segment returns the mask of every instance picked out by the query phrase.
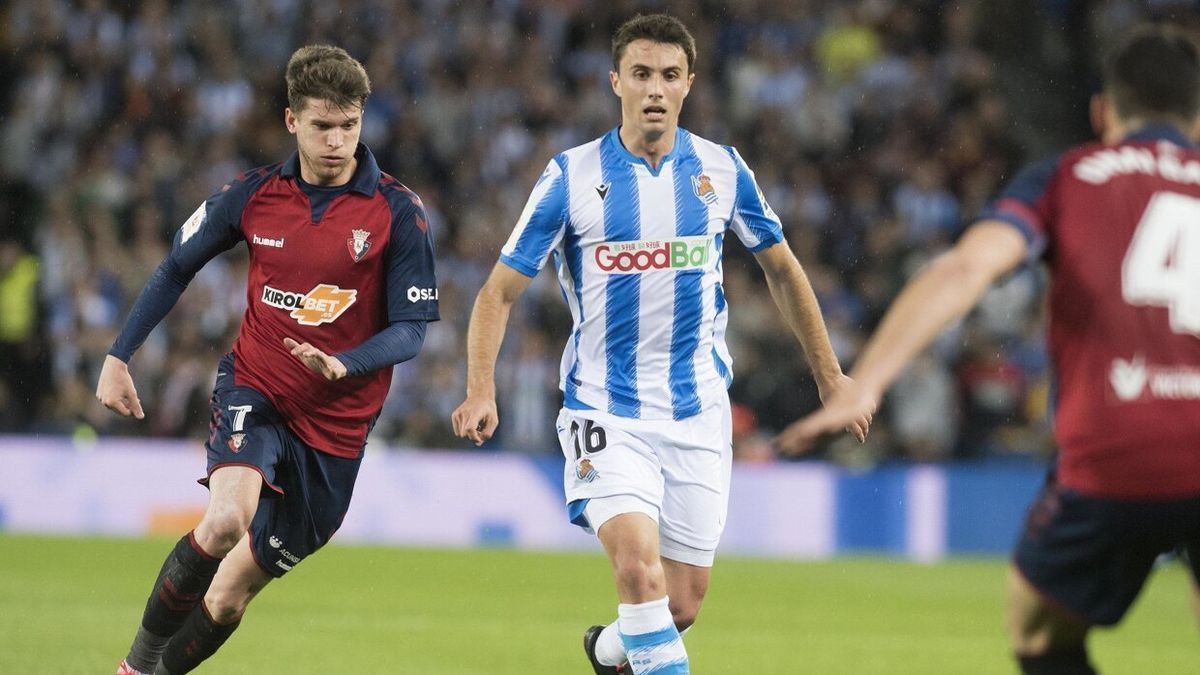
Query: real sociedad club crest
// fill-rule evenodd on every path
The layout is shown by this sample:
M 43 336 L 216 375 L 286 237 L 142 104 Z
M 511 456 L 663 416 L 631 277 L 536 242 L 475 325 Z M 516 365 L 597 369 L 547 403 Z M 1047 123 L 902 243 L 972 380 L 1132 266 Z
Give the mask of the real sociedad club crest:
M 347 240 L 348 248 L 355 263 L 359 262 L 366 254 L 369 250 L 372 242 L 366 241 L 371 234 L 365 230 L 356 229 L 352 231 L 352 238 Z
M 711 205 L 718 201 L 718 196 L 711 182 L 711 179 L 706 175 L 703 174 L 691 177 L 692 184 L 696 195 L 706 203 Z

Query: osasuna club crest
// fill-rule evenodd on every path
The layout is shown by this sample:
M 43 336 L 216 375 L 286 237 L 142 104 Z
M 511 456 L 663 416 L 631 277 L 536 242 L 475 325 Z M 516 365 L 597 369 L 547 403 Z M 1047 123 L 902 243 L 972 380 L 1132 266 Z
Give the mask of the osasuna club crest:
M 245 441 L 245 433 L 239 432 L 231 434 L 231 435 L 228 441 L 228 446 L 233 453 L 239 453 Z
M 357 263 L 364 257 L 371 247 L 371 242 L 367 241 L 370 233 L 365 230 L 356 229 L 352 231 L 352 237 L 347 240 L 348 248 L 355 263 Z

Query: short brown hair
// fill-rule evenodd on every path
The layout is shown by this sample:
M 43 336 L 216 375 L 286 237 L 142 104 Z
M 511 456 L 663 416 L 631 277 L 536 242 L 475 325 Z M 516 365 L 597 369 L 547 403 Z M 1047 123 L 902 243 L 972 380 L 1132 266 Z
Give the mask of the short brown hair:
M 643 15 L 639 14 L 630 19 L 620 26 L 613 37 L 612 47 L 613 69 L 619 72 L 621 59 L 627 46 L 633 41 L 644 39 L 657 43 L 678 45 L 685 52 L 689 74 L 693 71 L 696 54 L 695 40 L 683 23 L 674 17 L 664 14 Z
M 286 70 L 287 95 L 289 107 L 296 113 L 303 109 L 307 99 L 326 100 L 340 107 L 363 107 L 371 90 L 369 78 L 362 64 L 351 56 L 343 48 L 326 45 L 309 45 L 297 49 L 290 57 Z
M 1200 111 L 1200 53 L 1194 41 L 1180 29 L 1165 25 L 1142 25 L 1127 33 L 1110 52 L 1104 64 L 1105 91 L 1112 102 L 1119 117 L 1126 120 L 1137 118 L 1168 118 L 1190 123 Z

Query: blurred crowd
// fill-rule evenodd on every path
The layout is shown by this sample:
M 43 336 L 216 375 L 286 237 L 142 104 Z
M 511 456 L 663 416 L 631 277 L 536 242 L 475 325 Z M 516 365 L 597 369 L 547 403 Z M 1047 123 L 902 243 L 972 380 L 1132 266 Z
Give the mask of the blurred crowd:
M 423 196 L 437 237 L 441 312 L 418 359 L 401 365 L 373 438 L 388 444 L 432 448 L 465 448 L 450 432 L 448 416 L 464 395 L 466 326 L 472 301 L 541 171 L 552 154 L 605 133 L 620 120 L 608 82 L 612 30 L 638 11 L 667 11 L 685 20 L 698 41 L 697 77 L 681 122 L 696 134 L 737 147 L 755 172 L 819 296 L 835 348 L 846 368 L 908 275 L 946 247 L 1020 164 L 1088 136 L 1082 108 L 1094 84 L 1094 54 L 1109 35 L 1145 16 L 1192 3 L 1114 1 L 852 0 L 611 1 L 295 0 L 11 0 L 0 13 L 0 431 L 204 436 L 216 361 L 232 344 L 245 303 L 246 256 L 241 247 L 209 263 L 131 364 L 148 419 L 134 424 L 102 410 L 92 396 L 101 361 L 144 282 L 168 251 L 175 230 L 207 195 L 245 169 L 282 160 L 295 148 L 283 125 L 283 66 L 296 46 L 317 42 L 338 43 L 364 62 L 373 83 L 362 134 L 383 168 Z M 944 335 L 903 377 L 887 398 L 866 445 L 833 439 L 820 454 L 850 464 L 1048 452 L 1048 371 L 1037 307 L 1044 280 L 1032 266 L 989 292 L 979 311 Z M 725 249 L 737 453 L 743 460 L 770 461 L 770 435 L 820 402 L 798 345 L 782 323 L 753 259 L 733 241 Z M 557 364 L 570 322 L 553 277 L 544 271 L 513 314 L 497 376 L 502 422 L 494 449 L 556 454 Z

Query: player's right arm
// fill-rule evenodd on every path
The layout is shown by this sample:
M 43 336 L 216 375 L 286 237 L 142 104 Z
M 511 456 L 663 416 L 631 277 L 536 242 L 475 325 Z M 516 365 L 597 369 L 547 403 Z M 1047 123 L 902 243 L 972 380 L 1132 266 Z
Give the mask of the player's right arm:
M 176 234 L 172 249 L 147 282 L 131 310 L 124 326 L 105 359 L 97 385 L 96 397 L 107 408 L 123 416 L 144 419 L 144 413 L 127 365 L 132 355 L 173 307 L 196 273 L 212 258 L 236 244 L 241 239 L 240 216 L 247 194 L 246 181 L 238 181 L 228 185 L 202 203 Z
M 1006 221 L 983 220 L 969 228 L 956 246 L 933 261 L 904 287 L 886 314 L 850 373 L 853 383 L 837 392 L 821 409 L 785 429 L 775 441 L 782 450 L 793 452 L 804 450 L 820 435 L 840 430 L 865 413 L 875 410 L 883 393 L 914 357 L 924 350 L 948 324 L 965 316 L 976 304 L 991 284 L 1026 260 L 1029 246 L 1025 235 Z
M 496 361 L 512 306 L 532 281 L 532 277 L 521 273 L 502 262 L 497 263 L 476 298 L 469 323 L 467 342 L 467 399 L 453 412 L 452 421 L 455 434 L 479 445 L 491 438 L 498 424 L 494 375 Z
M 469 323 L 467 343 L 467 397 L 451 416 L 455 435 L 471 440 L 477 447 L 492 437 L 498 425 L 494 371 L 512 305 L 530 284 L 562 237 L 568 216 L 568 194 L 565 156 L 561 154 L 550 161 L 538 180 L 494 268 L 477 296 Z

